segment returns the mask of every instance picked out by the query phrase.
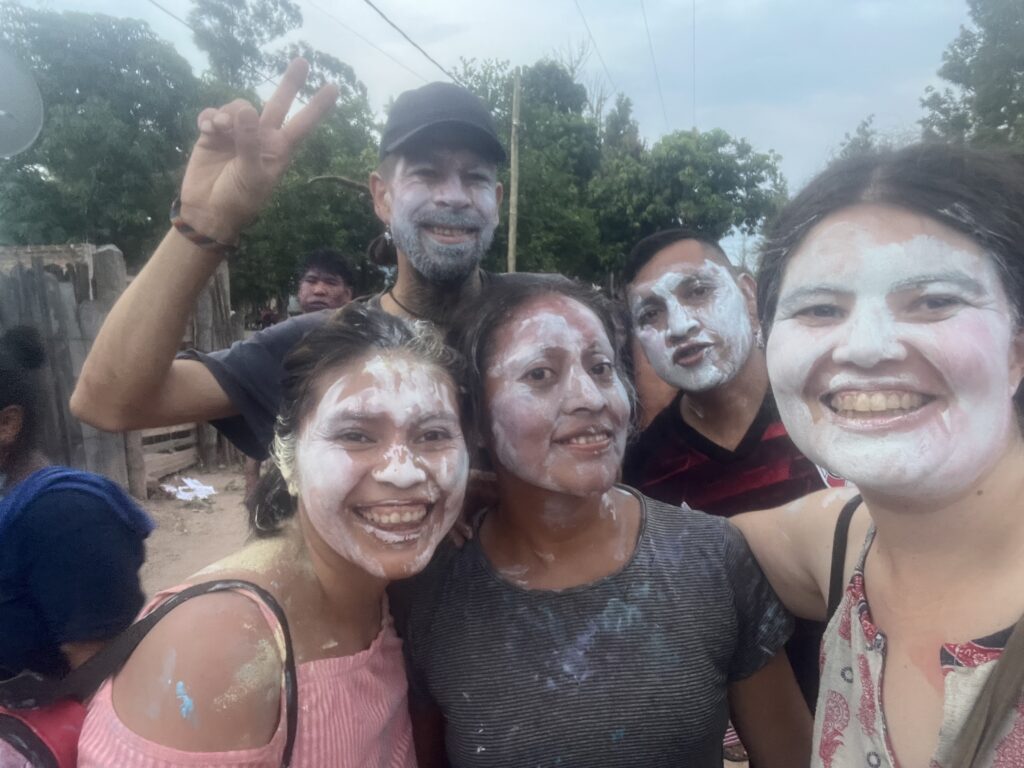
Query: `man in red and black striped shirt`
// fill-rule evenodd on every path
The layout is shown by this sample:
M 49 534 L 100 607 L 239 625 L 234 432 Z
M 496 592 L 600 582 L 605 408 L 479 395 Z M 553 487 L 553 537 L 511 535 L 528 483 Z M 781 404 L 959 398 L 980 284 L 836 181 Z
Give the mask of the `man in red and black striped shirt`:
M 626 267 L 627 299 L 634 332 L 653 373 L 679 391 L 669 404 L 658 413 L 627 452 L 624 467 L 624 481 L 654 499 L 673 504 L 685 504 L 708 513 L 727 517 L 741 512 L 778 506 L 821 488 L 835 480 L 802 455 L 790 439 L 776 411 L 770 389 L 756 309 L 755 284 L 751 276 L 734 268 L 718 244 L 686 229 L 662 231 L 639 242 L 631 253 Z M 816 693 L 818 628 L 801 623 L 787 650 L 802 688 L 812 707 Z
M 795 448 L 778 416 L 771 396 L 756 314 L 755 283 L 749 275 L 735 269 L 717 244 L 683 229 L 660 232 L 641 241 L 632 251 L 627 266 L 627 297 L 635 334 L 653 371 L 679 393 L 651 422 L 627 452 L 623 480 L 653 498 L 672 504 L 686 503 L 705 512 L 724 516 L 781 505 L 825 486 L 820 470 Z

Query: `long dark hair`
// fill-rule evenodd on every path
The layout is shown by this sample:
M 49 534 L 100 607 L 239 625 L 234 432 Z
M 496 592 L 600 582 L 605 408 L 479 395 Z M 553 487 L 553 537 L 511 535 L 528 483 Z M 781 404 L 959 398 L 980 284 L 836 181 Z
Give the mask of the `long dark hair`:
M 37 447 L 42 417 L 40 395 L 40 384 L 37 372 L 45 363 L 46 355 L 40 336 L 34 328 L 27 326 L 15 326 L 4 333 L 0 340 L 0 410 L 14 405 L 21 409 L 22 419 L 21 429 L 13 446 L 12 454 L 18 455 Z
M 867 203 L 890 205 L 924 215 L 969 237 L 988 253 L 994 261 L 1018 320 L 1024 316 L 1024 155 L 971 149 L 939 143 L 923 143 L 896 150 L 884 150 L 836 162 L 815 178 L 779 213 L 766 230 L 758 276 L 758 304 L 762 326 L 768 333 L 775 314 L 781 283 L 790 258 L 812 229 L 826 217 L 846 207 Z
M 627 338 L 623 314 L 618 307 L 594 288 L 563 276 L 554 274 L 516 273 L 493 278 L 475 298 L 463 304 L 453 318 L 448 339 L 450 345 L 460 352 L 465 361 L 465 399 L 466 421 L 475 431 L 478 442 L 485 434 L 489 419 L 484 402 L 485 382 L 495 335 L 521 306 L 536 297 L 549 294 L 561 295 L 578 302 L 594 312 L 606 331 L 614 353 L 614 365 L 629 395 L 631 410 L 635 412 L 635 395 L 628 369 L 625 351 Z
M 275 428 L 273 455 L 276 466 L 261 481 L 248 503 L 251 530 L 258 537 L 272 536 L 280 530 L 283 521 L 293 516 L 296 510 L 295 449 L 303 420 L 316 405 L 317 385 L 323 373 L 350 363 L 371 352 L 380 351 L 400 352 L 437 367 L 447 373 L 457 388 L 463 369 L 461 357 L 444 343 L 439 333 L 429 324 L 421 321 L 409 322 L 363 303 L 353 302 L 336 312 L 325 324 L 306 335 L 285 359 L 281 406 Z

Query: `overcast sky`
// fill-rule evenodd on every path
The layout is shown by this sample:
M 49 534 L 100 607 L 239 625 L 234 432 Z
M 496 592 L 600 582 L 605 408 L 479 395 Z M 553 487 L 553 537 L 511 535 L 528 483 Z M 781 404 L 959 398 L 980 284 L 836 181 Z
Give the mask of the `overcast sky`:
M 733 135 L 746 138 L 759 150 L 773 149 L 782 155 L 782 167 L 793 192 L 821 167 L 849 131 L 872 112 L 879 130 L 900 134 L 915 131 L 922 112 L 918 101 L 928 84 L 937 84 L 942 52 L 969 20 L 965 0 L 695 0 L 650 0 L 588 0 L 375 0 L 375 4 L 446 68 L 456 67 L 459 57 L 504 59 L 525 65 L 589 42 L 584 16 L 596 43 L 585 66 L 584 80 L 630 96 L 643 135 L 651 142 L 670 130 L 684 129 L 721 127 Z M 306 22 L 299 36 L 352 65 L 378 111 L 398 92 L 445 76 L 386 23 L 362 0 L 298 0 Z M 160 36 L 173 42 L 198 72 L 205 67 L 205 60 L 191 42 L 189 30 L 146 0 L 23 0 L 26 4 L 56 10 L 76 10 L 145 19 Z M 156 0 L 182 19 L 191 7 L 190 0 Z M 406 66 L 400 66 L 359 38 L 350 29 L 369 39 Z M 658 95 L 651 47 L 660 77 L 663 99 Z M 646 9 L 651 41 L 649 46 L 642 8 Z

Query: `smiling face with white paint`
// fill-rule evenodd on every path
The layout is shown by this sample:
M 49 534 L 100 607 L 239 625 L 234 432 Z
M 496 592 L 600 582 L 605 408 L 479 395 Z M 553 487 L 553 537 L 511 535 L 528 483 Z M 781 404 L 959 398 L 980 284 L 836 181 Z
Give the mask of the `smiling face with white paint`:
M 468 455 L 460 426 L 455 386 L 445 371 L 398 351 L 366 355 L 321 378 L 323 393 L 316 408 L 305 419 L 297 442 L 295 464 L 300 510 L 328 547 L 370 574 L 391 580 L 406 577 L 424 568 L 441 539 L 451 527 L 460 513 L 468 474 Z
M 894 207 L 859 205 L 839 211 L 815 226 L 787 264 L 767 350 L 769 374 L 780 412 L 792 439 L 808 457 L 868 491 L 917 500 L 943 499 L 967 492 L 1020 437 L 1012 399 L 1022 376 L 1019 330 L 994 263 L 973 241 L 931 219 Z
M 574 496 L 589 496 L 606 492 L 616 481 L 627 438 L 630 408 L 627 391 L 615 367 L 615 353 L 604 326 L 595 313 L 574 299 L 555 293 L 540 295 L 522 304 L 494 334 L 485 375 L 485 401 L 490 423 L 489 446 L 499 474 L 506 473 L 537 487 Z
M 389 226 L 397 248 L 404 254 L 415 271 L 430 282 L 451 283 L 463 280 L 473 273 L 490 246 L 497 223 L 502 193 L 495 163 L 467 148 L 432 148 L 407 151 L 396 158 L 387 179 L 376 173 L 372 182 L 375 207 L 378 214 Z
M 637 337 L 651 365 L 660 378 L 684 392 L 705 392 L 728 383 L 742 370 L 754 345 L 754 320 L 755 306 L 753 282 L 747 275 L 734 276 L 731 271 L 708 255 L 704 245 L 694 240 L 680 240 L 662 249 L 641 268 L 628 288 L 628 300 Z

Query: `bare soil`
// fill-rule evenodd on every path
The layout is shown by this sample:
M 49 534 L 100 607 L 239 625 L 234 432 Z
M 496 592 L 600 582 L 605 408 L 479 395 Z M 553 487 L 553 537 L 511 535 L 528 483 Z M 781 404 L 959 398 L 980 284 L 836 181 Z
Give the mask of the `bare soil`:
M 241 468 L 228 468 L 212 471 L 189 469 L 180 475 L 193 478 L 214 488 L 217 492 L 207 500 L 186 502 L 173 498 L 152 498 L 143 505 L 157 523 L 157 528 L 147 540 L 147 559 L 141 573 L 143 587 L 147 595 L 177 584 L 197 571 L 241 547 L 247 539 L 248 531 L 246 511 L 243 505 L 244 480 Z M 161 480 L 162 484 L 181 485 L 180 480 L 174 476 Z

